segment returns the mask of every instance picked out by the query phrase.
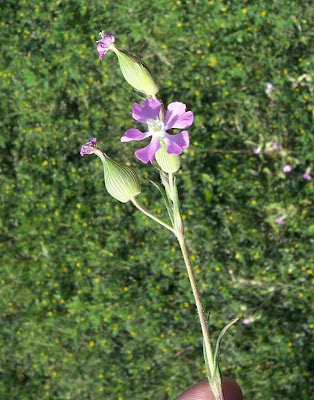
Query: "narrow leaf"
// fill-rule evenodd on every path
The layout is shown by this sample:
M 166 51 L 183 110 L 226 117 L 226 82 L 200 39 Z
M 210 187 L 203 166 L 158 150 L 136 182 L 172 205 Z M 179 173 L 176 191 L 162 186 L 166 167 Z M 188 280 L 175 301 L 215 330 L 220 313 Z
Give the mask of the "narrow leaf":
M 218 361 L 220 346 L 221 341 L 223 337 L 227 331 L 233 324 L 237 322 L 239 318 L 234 318 L 231 322 L 226 325 L 221 331 L 218 337 L 216 344 L 214 358 L 214 374 L 215 376 L 218 370 Z
M 160 192 L 162 196 L 165 203 L 165 205 L 167 209 L 168 214 L 172 224 L 173 226 L 173 220 L 172 209 L 171 204 L 168 198 L 165 190 L 161 184 L 156 183 L 152 181 L 150 181 Z

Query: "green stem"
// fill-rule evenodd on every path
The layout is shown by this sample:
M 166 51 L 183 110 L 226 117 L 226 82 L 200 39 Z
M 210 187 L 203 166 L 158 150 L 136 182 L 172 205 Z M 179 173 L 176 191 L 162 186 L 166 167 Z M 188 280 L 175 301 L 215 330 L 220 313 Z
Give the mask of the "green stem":
M 209 369 L 210 377 L 208 377 L 210 386 L 216 400 L 224 400 L 221 387 L 220 375 L 216 373 L 214 360 L 208 326 L 203 309 L 201 298 L 190 257 L 184 234 L 184 227 L 180 209 L 178 195 L 175 196 L 176 207 L 175 207 L 177 215 L 174 215 L 174 219 L 179 218 L 180 223 L 176 225 L 181 226 L 181 229 L 176 229 L 175 234 L 178 240 L 183 257 L 187 270 L 199 318 L 202 332 L 205 350 L 204 354 L 207 360 L 207 364 Z M 173 193 L 177 193 L 176 181 L 173 178 L 172 174 L 169 174 L 169 183 Z
M 147 210 L 134 198 L 130 200 L 132 201 L 132 202 L 135 206 L 137 208 L 144 214 L 156 222 L 172 232 L 173 233 L 175 234 L 175 230 L 169 225 L 165 223 L 157 217 L 152 214 Z
M 207 357 L 208 359 L 208 363 L 211 375 L 212 377 L 214 374 L 214 364 L 213 355 L 211 347 L 211 343 L 209 333 L 208 326 L 203 309 L 200 295 L 195 276 L 192 265 L 190 259 L 188 249 L 186 243 L 185 237 L 182 235 L 177 236 L 187 270 L 195 301 L 196 306 L 200 321 L 206 352 Z

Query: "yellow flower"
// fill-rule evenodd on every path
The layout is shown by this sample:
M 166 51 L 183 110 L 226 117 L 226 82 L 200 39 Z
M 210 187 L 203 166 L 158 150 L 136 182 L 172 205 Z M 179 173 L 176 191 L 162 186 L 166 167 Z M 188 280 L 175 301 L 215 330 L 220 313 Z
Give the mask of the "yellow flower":
M 217 59 L 213 56 L 209 58 L 209 61 L 207 65 L 211 67 L 215 67 L 217 63 Z

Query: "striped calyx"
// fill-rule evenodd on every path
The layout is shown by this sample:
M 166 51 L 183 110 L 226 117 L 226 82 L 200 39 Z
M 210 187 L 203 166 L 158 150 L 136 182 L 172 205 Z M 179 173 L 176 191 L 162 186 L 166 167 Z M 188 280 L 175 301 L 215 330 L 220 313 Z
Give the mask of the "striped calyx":
M 103 164 L 104 170 L 104 179 L 106 188 L 109 194 L 116 199 L 123 203 L 125 203 L 135 198 L 141 191 L 140 185 L 138 177 L 136 173 L 132 168 L 111 159 L 107 155 L 102 153 L 98 148 L 95 152 L 101 159 Z
M 155 97 L 159 89 L 158 85 L 148 68 L 140 59 L 119 49 L 115 47 L 112 50 L 116 53 L 120 66 L 121 71 L 126 81 L 135 89 L 143 93 L 148 97 Z
M 173 173 L 177 172 L 180 168 L 180 159 L 179 155 L 173 154 L 168 154 L 166 148 L 164 141 L 162 141 L 161 144 L 161 148 L 156 152 L 155 157 L 157 162 L 162 170 L 167 173 Z

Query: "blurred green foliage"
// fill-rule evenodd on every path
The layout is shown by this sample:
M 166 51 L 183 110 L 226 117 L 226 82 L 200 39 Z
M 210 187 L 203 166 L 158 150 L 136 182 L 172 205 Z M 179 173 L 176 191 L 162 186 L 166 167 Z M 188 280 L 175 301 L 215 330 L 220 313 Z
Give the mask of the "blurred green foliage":
M 194 382 L 204 378 L 201 333 L 187 277 L 175 238 L 133 209 L 130 204 L 122 205 L 105 193 L 100 161 L 93 156 L 80 158 L 79 147 L 91 136 L 97 136 L 101 148 L 111 156 L 136 168 L 141 179 L 144 193 L 139 197 L 151 211 L 167 219 L 158 193 L 148 179 L 159 180 L 156 168 L 139 164 L 132 153 L 140 143 L 121 144 L 119 140 L 125 130 L 135 125 L 131 118 L 131 106 L 139 97 L 123 79 L 114 54 L 110 53 L 100 62 L 94 46 L 100 30 L 116 33 L 118 45 L 143 59 L 155 74 L 162 88 L 160 95 L 165 102 L 182 101 L 195 113 L 195 124 L 190 128 L 191 146 L 185 153 L 178 178 L 190 249 L 213 336 L 237 314 L 241 319 L 224 337 L 221 359 L 222 374 L 237 379 L 247 399 L 261 400 L 290 399 L 308 400 L 310 396 L 311 341 L 314 323 L 310 316 L 313 237 L 314 227 L 310 209 L 313 183 L 301 177 L 312 162 L 313 78 L 310 74 L 314 63 L 310 47 L 313 17 L 310 1 L 277 0 L 273 1 L 159 1 L 57 0 L 48 1 L 8 0 L 0 5 L 0 24 L 1 182 L 0 397 L 4 400 L 53 399 L 93 400 L 172 399 Z M 282 174 L 282 167 L 289 162 L 294 168 L 290 174 Z M 265 93 L 265 82 L 274 84 L 274 91 Z M 284 218 L 284 226 L 274 223 L 277 216 Z M 279 152 L 273 149 L 273 141 L 279 142 Z M 255 155 L 252 150 L 259 147 L 262 153 Z

